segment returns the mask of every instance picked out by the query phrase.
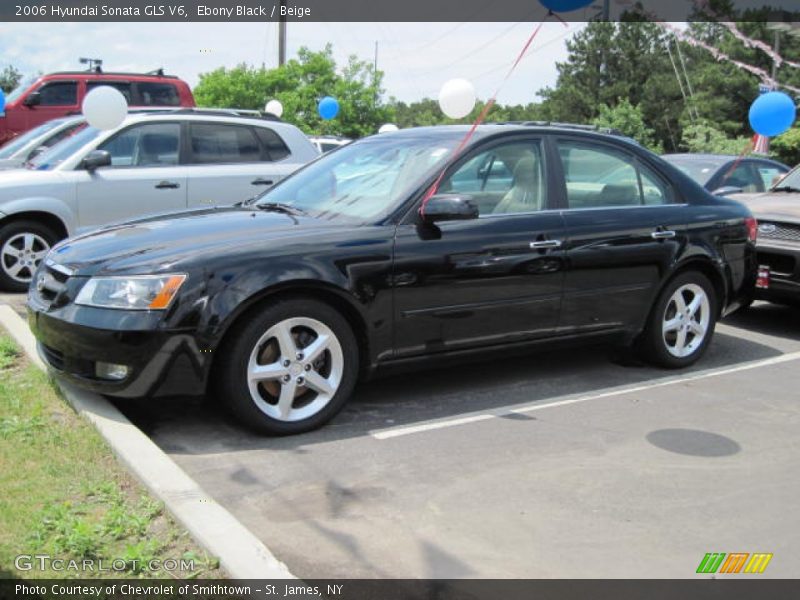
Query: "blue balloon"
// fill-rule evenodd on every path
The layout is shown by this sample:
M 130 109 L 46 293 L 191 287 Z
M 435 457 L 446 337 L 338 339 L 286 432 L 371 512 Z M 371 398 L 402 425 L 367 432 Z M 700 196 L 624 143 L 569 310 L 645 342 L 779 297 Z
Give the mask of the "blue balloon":
M 0 89 L 0 115 L 4 114 L 5 104 L 5 97 L 2 89 Z
M 334 97 L 326 96 L 319 102 L 318 109 L 319 114 L 323 119 L 328 120 L 335 118 L 339 111 L 339 103 Z
M 540 0 L 541 4 L 553 12 L 568 12 L 577 10 L 588 6 L 594 2 L 594 0 Z
M 752 104 L 749 111 L 749 119 L 752 129 L 758 134 L 769 137 L 780 135 L 789 129 L 795 121 L 796 115 L 796 108 L 794 100 L 785 93 L 772 91 L 761 95 Z

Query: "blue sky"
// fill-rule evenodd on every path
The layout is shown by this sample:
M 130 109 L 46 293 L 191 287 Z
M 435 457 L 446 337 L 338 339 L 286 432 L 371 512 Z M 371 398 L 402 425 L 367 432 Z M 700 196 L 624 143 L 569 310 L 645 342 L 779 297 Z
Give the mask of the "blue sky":
M 103 58 L 106 70 L 145 71 L 161 67 L 195 85 L 199 74 L 221 66 L 233 66 L 241 62 L 274 66 L 277 62 L 277 26 L 273 23 L 0 23 L 0 67 L 10 63 L 26 73 L 82 68 L 77 61 L 80 56 Z M 488 98 L 502 80 L 509 66 L 535 27 L 536 23 L 290 23 L 288 27 L 288 49 L 290 58 L 301 45 L 320 50 L 328 42 L 333 44 L 336 59 L 341 65 L 351 53 L 371 62 L 378 41 L 378 67 L 384 71 L 387 94 L 406 101 L 436 96 L 442 84 L 450 78 L 463 77 L 473 81 L 479 97 Z M 535 100 L 535 93 L 543 87 L 555 83 L 557 73 L 555 63 L 566 58 L 565 40 L 583 27 L 583 23 L 548 23 L 544 25 L 527 57 L 501 91 L 499 101 L 503 103 L 525 103 Z

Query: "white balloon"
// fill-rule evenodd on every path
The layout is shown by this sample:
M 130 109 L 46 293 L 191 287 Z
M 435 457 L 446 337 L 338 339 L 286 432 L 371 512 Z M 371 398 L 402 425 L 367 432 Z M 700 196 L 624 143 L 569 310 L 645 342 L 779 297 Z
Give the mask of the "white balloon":
M 445 115 L 454 119 L 459 119 L 468 115 L 474 107 L 476 102 L 476 96 L 475 89 L 472 83 L 465 79 L 458 78 L 447 81 L 441 88 L 438 99 L 440 107 Z
M 398 131 L 399 128 L 394 124 L 390 123 L 386 123 L 379 128 L 378 133 L 380 134 Z
M 266 103 L 265 108 L 265 112 L 270 113 L 280 118 L 283 113 L 283 107 L 281 102 L 277 100 L 273 99 Z
M 103 130 L 109 130 L 118 127 L 126 117 L 128 109 L 127 101 L 121 92 L 111 86 L 100 86 L 87 93 L 82 104 L 82 111 L 90 126 Z

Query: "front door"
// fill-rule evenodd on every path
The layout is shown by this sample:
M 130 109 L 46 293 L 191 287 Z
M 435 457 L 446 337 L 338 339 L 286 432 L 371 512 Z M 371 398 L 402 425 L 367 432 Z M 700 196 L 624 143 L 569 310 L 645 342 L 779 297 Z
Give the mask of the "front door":
M 180 134 L 181 126 L 176 122 L 139 123 L 123 130 L 100 145 L 97 149 L 109 151 L 113 165 L 92 171 L 79 172 L 77 189 L 79 232 L 109 223 L 142 216 L 186 209 L 186 185 L 185 168 L 179 165 Z
M 557 329 L 562 291 L 564 226 L 560 212 L 549 210 L 546 160 L 542 140 L 530 138 L 504 142 L 472 153 L 460 161 L 441 182 L 438 192 L 470 196 L 480 206 L 480 218 L 425 225 L 418 222 L 398 225 L 392 281 L 395 292 L 395 345 L 397 357 L 455 350 L 490 344 L 501 344 L 549 336 Z

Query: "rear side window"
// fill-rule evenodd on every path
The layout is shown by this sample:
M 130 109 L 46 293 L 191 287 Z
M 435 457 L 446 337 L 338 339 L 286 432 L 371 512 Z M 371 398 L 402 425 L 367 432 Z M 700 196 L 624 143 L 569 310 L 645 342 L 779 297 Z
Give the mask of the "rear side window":
M 100 80 L 96 81 L 91 81 L 87 82 L 87 93 L 92 90 L 98 87 L 105 86 L 111 87 L 118 90 L 125 98 L 129 105 L 132 104 L 132 100 L 131 83 L 122 81 L 105 81 Z
M 175 85 L 168 83 L 144 82 L 138 82 L 137 85 L 141 104 L 145 106 L 180 106 L 180 101 L 179 94 Z
M 265 149 L 269 160 L 274 161 L 282 160 L 290 155 L 289 149 L 285 143 L 279 135 L 271 129 L 263 127 L 256 127 L 255 129 L 258 137 L 262 145 Z
M 219 124 L 205 123 L 207 124 L 192 124 L 190 138 L 193 160 L 197 164 L 215 164 L 257 162 L 261 160 L 261 148 L 252 130 L 247 127 Z
M 670 190 L 655 173 L 637 161 L 632 155 L 603 146 L 583 143 L 562 141 L 558 143 L 559 152 L 564 170 L 568 207 L 573 209 L 652 205 L 666 204 L 670 202 Z
M 47 83 L 38 89 L 40 96 L 40 106 L 73 106 L 77 104 L 77 82 L 53 82 Z

